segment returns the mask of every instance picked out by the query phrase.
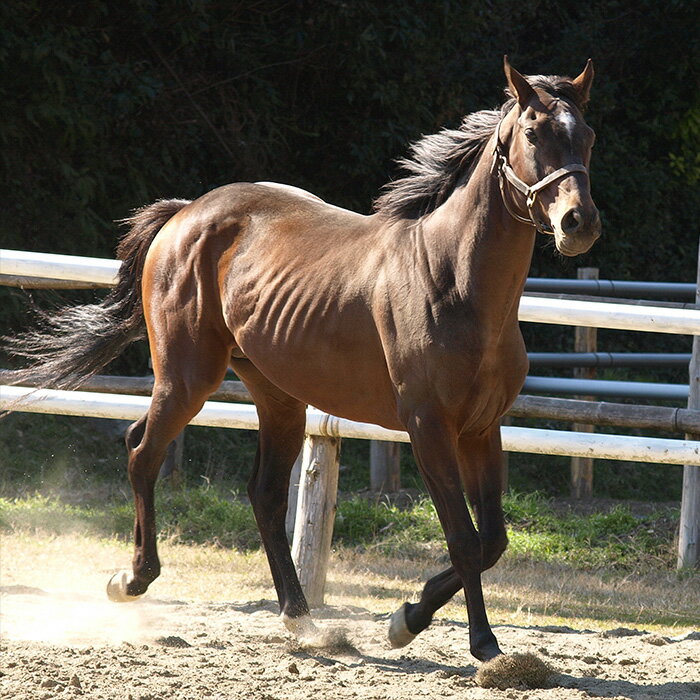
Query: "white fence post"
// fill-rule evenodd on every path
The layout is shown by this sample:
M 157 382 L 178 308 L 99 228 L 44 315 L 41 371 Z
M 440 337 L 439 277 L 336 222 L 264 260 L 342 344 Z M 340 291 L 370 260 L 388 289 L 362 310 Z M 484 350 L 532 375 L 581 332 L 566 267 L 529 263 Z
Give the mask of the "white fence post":
M 337 492 L 339 469 L 340 438 L 307 435 L 303 451 L 292 551 L 292 556 L 304 594 L 310 607 L 323 606 L 327 571 L 337 503 Z

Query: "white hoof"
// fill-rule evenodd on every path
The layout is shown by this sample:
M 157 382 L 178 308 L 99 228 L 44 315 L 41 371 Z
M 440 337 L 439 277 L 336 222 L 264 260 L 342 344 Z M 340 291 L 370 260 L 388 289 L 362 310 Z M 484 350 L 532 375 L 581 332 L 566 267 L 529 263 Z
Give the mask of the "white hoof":
M 106 591 L 109 599 L 114 602 L 129 602 L 134 601 L 141 597 L 140 595 L 135 596 L 127 594 L 127 585 L 133 575 L 128 570 L 122 570 L 111 577 L 107 585 Z
M 406 622 L 405 613 L 406 607 L 404 605 L 391 615 L 388 635 L 390 643 L 393 648 L 400 648 L 408 645 L 415 639 L 417 635 L 411 632 L 408 628 Z
M 297 638 L 303 640 L 310 640 L 319 637 L 320 632 L 309 615 L 305 615 L 297 618 L 292 618 L 285 614 L 281 614 L 281 619 L 286 628 Z

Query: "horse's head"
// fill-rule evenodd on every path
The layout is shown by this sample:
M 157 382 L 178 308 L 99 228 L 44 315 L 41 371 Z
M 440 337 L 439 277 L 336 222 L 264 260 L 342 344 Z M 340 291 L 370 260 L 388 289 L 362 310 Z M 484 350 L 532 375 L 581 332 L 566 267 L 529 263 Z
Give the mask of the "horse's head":
M 505 75 L 516 103 L 499 126 L 496 151 L 504 200 L 511 213 L 518 219 L 534 224 L 539 231 L 553 234 L 558 251 L 569 257 L 586 252 L 600 235 L 601 225 L 598 211 L 591 197 L 588 170 L 595 134 L 584 121 L 582 110 L 588 99 L 594 72 L 590 59 L 581 74 L 573 80 L 558 78 L 556 94 L 539 87 L 537 77 L 532 77 L 530 82 L 510 65 L 506 57 L 504 63 Z

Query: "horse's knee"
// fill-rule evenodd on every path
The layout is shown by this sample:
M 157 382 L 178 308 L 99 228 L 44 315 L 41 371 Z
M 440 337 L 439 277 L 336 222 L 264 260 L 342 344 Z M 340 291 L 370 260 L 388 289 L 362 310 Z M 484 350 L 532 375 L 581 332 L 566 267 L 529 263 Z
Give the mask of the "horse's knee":
M 448 550 L 452 564 L 458 573 L 462 573 L 469 570 L 481 570 L 483 553 L 483 547 L 479 537 L 476 533 L 470 533 L 465 536 L 450 535 L 446 537 Z
M 492 537 L 481 538 L 482 552 L 482 572 L 495 565 L 507 548 L 508 538 L 505 529 Z

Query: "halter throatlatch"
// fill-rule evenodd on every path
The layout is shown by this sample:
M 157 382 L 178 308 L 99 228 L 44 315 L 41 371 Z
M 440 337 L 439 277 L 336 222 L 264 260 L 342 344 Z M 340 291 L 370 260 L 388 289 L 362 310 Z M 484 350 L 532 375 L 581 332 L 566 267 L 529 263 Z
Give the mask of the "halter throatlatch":
M 517 176 L 508 161 L 507 151 L 500 138 L 500 127 L 502 122 L 498 123 L 496 138 L 496 145 L 494 151 L 494 166 L 497 170 L 502 199 L 507 210 L 512 217 L 518 221 L 534 226 L 537 232 L 550 234 L 554 232 L 551 225 L 536 219 L 533 210 L 539 192 L 558 180 L 574 172 L 582 172 L 588 175 L 588 169 L 582 163 L 576 163 L 563 166 L 532 185 L 528 185 Z M 505 191 L 505 184 L 506 180 L 514 187 L 525 196 L 528 218 L 523 217 L 512 209 Z

